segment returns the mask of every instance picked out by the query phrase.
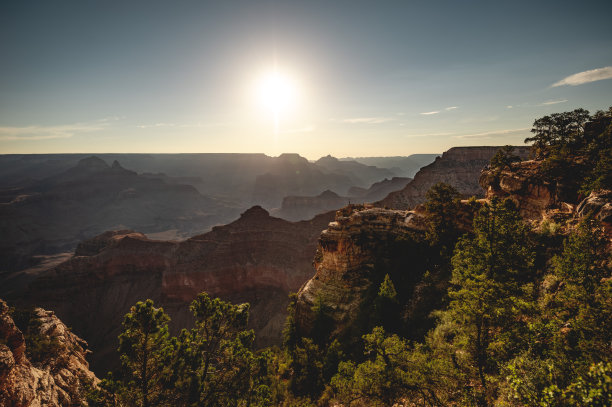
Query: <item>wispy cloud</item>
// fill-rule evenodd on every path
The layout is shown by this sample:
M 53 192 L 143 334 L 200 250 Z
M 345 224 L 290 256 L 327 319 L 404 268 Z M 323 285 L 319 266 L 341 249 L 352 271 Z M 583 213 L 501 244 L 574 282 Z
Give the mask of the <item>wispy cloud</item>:
M 433 115 L 438 114 L 441 112 L 439 111 L 432 111 L 428 112 L 424 112 L 420 113 L 422 115 Z
M 459 135 L 454 136 L 452 137 L 462 139 L 481 138 L 492 138 L 504 136 L 510 134 L 524 132 L 531 129 L 528 127 L 525 128 L 511 129 L 498 130 L 479 133 L 471 134 Z
M 458 106 L 452 106 L 445 108 L 446 112 L 447 111 L 458 109 Z
M 342 122 L 352 124 L 378 124 L 388 122 L 394 120 L 393 118 L 387 117 L 360 117 L 356 118 L 350 118 L 341 120 Z
M 511 105 L 507 105 L 506 108 L 511 109 L 514 107 Z
M 102 130 L 111 121 L 118 120 L 113 118 L 108 118 L 89 123 L 80 123 L 64 125 L 50 126 L 46 126 L 34 125 L 17 127 L 9 126 L 0 127 L 0 141 L 6 141 L 44 140 L 53 139 L 61 139 L 70 138 L 81 133 L 87 133 Z
M 553 105 L 567 102 L 569 100 L 565 99 L 561 99 L 563 100 L 554 100 L 548 101 L 541 103 L 542 106 L 551 105 Z
M 601 80 L 610 79 L 612 78 L 612 66 L 611 66 L 580 72 L 569 76 L 553 84 L 552 87 L 555 87 L 567 85 L 574 86 L 592 82 Z

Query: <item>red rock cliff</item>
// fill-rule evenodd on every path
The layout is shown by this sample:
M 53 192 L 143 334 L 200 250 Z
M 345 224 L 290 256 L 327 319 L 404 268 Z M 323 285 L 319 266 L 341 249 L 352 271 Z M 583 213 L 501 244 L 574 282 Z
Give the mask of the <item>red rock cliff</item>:
M 272 217 L 261 207 L 252 207 L 236 221 L 228 225 L 216 227 L 210 232 L 181 242 L 151 240 L 139 233 L 130 231 L 108 232 L 79 245 L 74 257 L 37 279 L 30 287 L 28 302 L 52 309 L 90 343 L 93 350 L 92 366 L 102 373 L 110 367 L 124 315 L 135 302 L 149 298 L 165 308 L 172 318 L 171 326 L 176 329 L 188 326 L 192 320 L 188 306 L 198 293 L 204 291 L 232 302 L 249 302 L 251 306 L 250 327 L 256 330 L 258 345 L 278 344 L 286 315 L 289 291 L 296 291 L 313 274 L 312 261 L 318 236 L 332 218 L 333 214 L 321 215 L 311 220 L 294 223 Z
M 98 382 L 96 376 L 89 370 L 89 366 L 85 358 L 87 343 L 75 335 L 51 312 L 38 308 L 34 310 L 33 316 L 37 321 L 37 334 L 48 338 L 54 345 L 53 351 L 46 355 L 44 360 L 33 364 L 26 355 L 26 343 L 23 333 L 15 324 L 4 301 L 0 300 L 0 405 L 8 407 L 47 406 L 75 406 L 82 405 L 84 392 L 87 386 Z

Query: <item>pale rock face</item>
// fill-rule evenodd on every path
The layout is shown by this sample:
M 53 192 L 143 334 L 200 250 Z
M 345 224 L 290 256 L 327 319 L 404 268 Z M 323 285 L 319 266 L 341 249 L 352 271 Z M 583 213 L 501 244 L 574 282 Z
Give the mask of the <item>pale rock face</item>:
M 96 385 L 99 380 L 90 370 L 85 358 L 87 343 L 75 335 L 51 312 L 38 308 L 34 310 L 34 317 L 39 321 L 38 334 L 51 338 L 56 344 L 55 353 L 49 354 L 47 359 L 35 366 L 25 356 L 25 340 L 23 334 L 15 324 L 8 312 L 8 305 L 0 299 L 0 406 L 5 407 L 63 406 L 80 405 L 84 402 L 83 395 L 86 385 Z
M 513 164 L 511 169 L 498 170 L 486 169 L 482 172 L 479 183 L 486 192 L 486 198 L 490 199 L 494 197 L 505 198 L 510 198 L 516 203 L 522 217 L 529 220 L 540 220 L 547 217 L 564 216 L 571 216 L 576 206 L 572 203 L 564 202 L 561 187 L 544 180 L 539 173 L 541 162 L 530 160 Z
M 422 234 L 426 226 L 422 215 L 418 213 L 398 210 L 389 210 L 371 207 L 351 213 L 350 206 L 337 212 L 336 220 L 330 223 L 328 229 L 321 234 L 315 260 L 316 274 L 300 289 L 296 306 L 296 323 L 300 334 L 307 334 L 312 327 L 313 317 L 312 308 L 318 296 L 332 309 L 332 317 L 335 322 L 335 332 L 331 335 L 336 336 L 356 319 L 365 293 L 373 282 L 377 258 L 385 256 L 385 251 L 396 239 L 413 239 L 414 234 Z
M 426 192 L 435 184 L 441 182 L 451 185 L 466 198 L 472 196 L 483 197 L 484 193 L 478 182 L 481 172 L 487 165 L 500 147 L 492 146 L 484 146 L 480 147 L 453 147 L 444 153 L 431 164 L 420 169 L 413 179 L 403 190 L 392 193 L 382 200 L 377 202 L 377 206 L 399 209 L 411 209 L 426 201 Z M 527 158 L 529 147 L 516 147 L 514 153 L 522 158 Z
M 583 217 L 590 214 L 600 221 L 608 224 L 612 224 L 612 191 L 608 190 L 603 190 L 599 191 L 594 191 L 577 206 L 576 210 L 579 216 Z

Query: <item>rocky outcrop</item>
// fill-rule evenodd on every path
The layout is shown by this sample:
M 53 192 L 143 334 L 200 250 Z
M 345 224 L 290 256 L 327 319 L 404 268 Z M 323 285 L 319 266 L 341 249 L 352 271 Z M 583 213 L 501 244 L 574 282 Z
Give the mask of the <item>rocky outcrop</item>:
M 366 297 L 376 291 L 385 274 L 389 273 L 397 286 L 413 287 L 423 273 L 422 265 L 424 260 L 422 244 L 418 238 L 426 229 L 425 218 L 421 213 L 359 206 L 349 206 L 337 212 L 336 218 L 320 236 L 315 262 L 316 274 L 299 290 L 296 308 L 296 324 L 301 335 L 308 335 L 312 328 L 314 316 L 312 308 L 318 297 L 329 306 L 335 329 L 331 336 L 340 337 L 358 318 L 360 313 L 373 311 L 362 307 L 367 305 Z M 405 296 L 410 296 L 412 292 L 401 292 Z
M 85 357 L 87 353 L 87 343 L 72 333 L 52 312 L 37 308 L 33 310 L 29 324 L 29 335 L 35 336 L 48 346 L 43 349 L 44 357 L 39 360 L 29 360 L 24 334 L 15 324 L 6 303 L 0 299 L 0 405 L 8 407 L 47 406 L 78 406 L 83 405 L 86 387 L 97 384 L 98 380 L 90 370 Z
M 539 172 L 541 162 L 530 160 L 512 164 L 511 168 L 497 169 L 486 168 L 481 174 L 479 182 L 486 194 L 487 200 L 495 197 L 512 199 L 517 205 L 522 216 L 528 219 L 542 219 L 549 212 L 553 211 L 571 213 L 574 207 L 568 203 L 564 203 L 558 193 L 556 185 L 543 179 Z
M 258 346 L 279 344 L 286 314 L 289 292 L 295 292 L 312 274 L 312 261 L 318 236 L 332 218 L 333 214 L 321 215 L 311 220 L 294 223 L 272 217 L 262 207 L 252 207 L 234 222 L 181 242 L 151 240 L 142 234 L 127 230 L 106 233 L 80 244 L 73 258 L 48 272 L 33 282 L 25 301 L 52 309 L 81 336 L 88 340 L 93 350 L 92 366 L 96 372 L 104 373 L 118 362 L 115 351 L 123 317 L 135 302 L 150 298 L 163 307 L 172 318 L 171 327 L 175 330 L 190 326 L 193 319 L 187 307 L 198 293 L 204 291 L 233 303 L 248 302 L 252 305 L 249 326 L 256 331 Z
M 479 183 L 480 172 L 487 166 L 499 147 L 484 146 L 482 147 L 454 147 L 445 152 L 432 163 L 420 169 L 413 179 L 403 190 L 391 193 L 385 198 L 378 202 L 376 206 L 398 209 L 411 209 L 424 202 L 426 194 L 430 187 L 439 182 L 443 182 L 452 186 L 466 197 L 474 196 L 483 197 L 483 191 Z M 527 158 L 529 147 L 516 147 L 514 153 L 520 157 Z
M 589 215 L 602 222 L 608 224 L 608 226 L 612 226 L 612 191 L 608 190 L 602 190 L 600 191 L 594 191 L 577 206 L 576 211 L 579 216 L 582 217 Z

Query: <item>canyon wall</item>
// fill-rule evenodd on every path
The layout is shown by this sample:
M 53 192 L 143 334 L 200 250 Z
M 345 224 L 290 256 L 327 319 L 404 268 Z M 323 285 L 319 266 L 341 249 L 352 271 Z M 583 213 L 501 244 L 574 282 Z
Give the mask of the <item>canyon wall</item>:
M 313 325 L 314 314 L 313 306 L 319 298 L 329 308 L 334 327 L 333 337 L 340 337 L 347 333 L 356 322 L 362 312 L 371 313 L 372 309 L 367 297 L 378 291 L 378 286 L 386 274 L 390 275 L 396 286 L 413 288 L 421 278 L 427 255 L 426 243 L 421 239 L 426 227 L 424 215 L 414 212 L 355 206 L 349 206 L 337 212 L 336 218 L 321 235 L 315 258 L 315 274 L 299 291 L 296 306 L 296 324 L 300 335 L 309 335 Z M 398 294 L 404 298 L 412 296 L 412 291 L 398 290 Z M 364 309 L 367 302 L 370 306 Z
M 426 194 L 430 187 L 437 183 L 442 182 L 453 186 L 460 193 L 466 197 L 474 196 L 483 198 L 484 192 L 478 182 L 481 172 L 487 165 L 500 147 L 490 146 L 480 147 L 454 147 L 445 152 L 432 163 L 420 169 L 411 182 L 401 191 L 393 192 L 383 199 L 377 202 L 377 206 L 395 209 L 411 209 L 424 202 Z M 514 153 L 524 159 L 529 155 L 529 147 L 516 147 Z
M 93 351 L 92 366 L 96 372 L 104 373 L 116 363 L 117 336 L 120 332 L 123 316 L 135 302 L 150 298 L 163 307 L 172 318 L 171 327 L 175 332 L 180 328 L 190 326 L 192 319 L 188 306 L 198 293 L 203 291 L 233 303 L 247 302 L 251 304 L 250 328 L 255 329 L 258 347 L 279 343 L 285 319 L 289 292 L 295 292 L 313 275 L 312 262 L 318 236 L 333 218 L 333 214 L 324 214 L 307 221 L 294 223 L 271 217 L 262 207 L 253 207 L 245 212 L 237 221 L 224 226 L 214 227 L 212 231 L 181 242 L 151 240 L 141 233 L 125 230 L 105 233 L 80 244 L 72 258 L 49 271 L 31 283 L 28 293 L 16 299 L 22 302 L 41 305 L 53 310 L 81 336 L 87 339 Z

